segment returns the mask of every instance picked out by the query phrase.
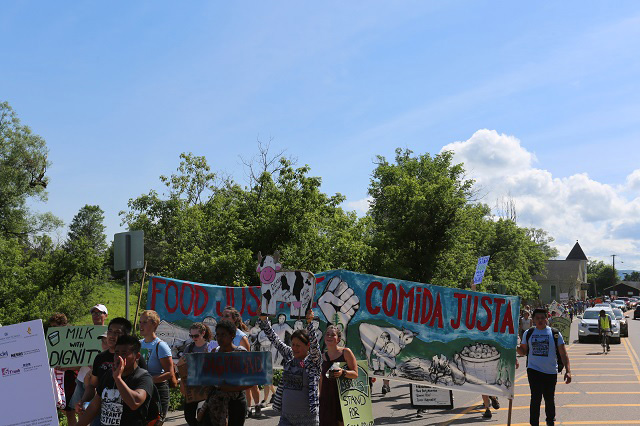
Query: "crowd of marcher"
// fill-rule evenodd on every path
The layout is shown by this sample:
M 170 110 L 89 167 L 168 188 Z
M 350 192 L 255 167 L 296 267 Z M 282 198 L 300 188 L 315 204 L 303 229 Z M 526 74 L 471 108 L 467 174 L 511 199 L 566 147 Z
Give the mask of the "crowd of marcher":
M 59 407 L 64 413 L 70 426 L 91 426 L 112 425 L 131 426 L 161 424 L 169 408 L 170 387 L 179 386 L 170 346 L 155 334 L 161 319 L 154 310 L 145 310 L 140 314 L 139 327 L 141 339 L 135 336 L 131 322 L 124 318 L 114 318 L 108 322 L 107 332 L 101 336 L 103 351 L 95 357 L 92 367 L 54 371 L 65 403 Z M 358 378 L 358 371 L 355 357 L 351 350 L 338 345 L 342 338 L 341 330 L 334 326 L 327 327 L 324 335 L 316 333 L 312 310 L 306 314 L 306 327 L 294 329 L 288 345 L 280 339 L 266 316 L 259 316 L 257 323 L 281 357 L 283 369 L 281 383 L 275 391 L 271 385 L 263 386 L 264 398 L 261 402 L 259 386 L 240 386 L 224 385 L 208 387 L 205 401 L 184 404 L 184 417 L 189 426 L 243 425 L 249 414 L 258 415 L 273 393 L 270 402 L 280 415 L 280 425 L 343 425 L 336 378 Z M 250 351 L 246 326 L 237 310 L 228 306 L 213 330 L 203 323 L 193 323 L 188 332 L 192 341 L 184 350 L 185 355 L 191 353 Z M 109 314 L 105 305 L 99 304 L 90 309 L 94 325 L 104 325 Z M 65 315 L 58 313 L 49 318 L 48 327 L 69 326 Z M 318 337 L 323 337 L 326 350 L 321 354 Z
M 323 335 L 316 330 L 313 313 L 309 311 L 306 317 L 306 327 L 302 324 L 293 330 L 287 345 L 279 336 L 266 316 L 259 316 L 256 324 L 282 361 L 282 378 L 276 391 L 271 385 L 264 386 L 262 400 L 258 386 L 240 386 L 224 385 L 208 387 L 205 401 L 184 404 L 184 417 L 189 426 L 243 425 L 249 415 L 258 415 L 269 402 L 280 415 L 280 425 L 343 425 L 336 378 L 357 378 L 358 372 L 355 356 L 350 349 L 340 346 L 342 336 L 339 327 L 329 325 Z M 171 348 L 155 334 L 161 320 L 154 310 L 144 310 L 139 319 L 140 339 L 135 336 L 132 323 L 123 317 L 109 320 L 107 332 L 100 336 L 103 352 L 96 356 L 92 367 L 55 370 L 53 375 L 57 380 L 60 391 L 65 397 L 61 407 L 69 426 L 134 425 L 152 425 L 154 419 L 161 423 L 169 409 L 170 387 L 178 386 L 177 370 L 174 366 Z M 559 357 L 564 365 L 566 383 L 571 381 L 570 367 L 562 334 L 548 326 L 548 320 L 559 311 L 550 312 L 547 306 L 532 307 L 527 305 L 522 308 L 519 323 L 519 344 L 516 353 L 527 358 L 527 373 L 531 394 L 530 423 L 537 426 L 541 401 L 544 397 L 547 426 L 555 422 L 554 396 Z M 191 343 L 184 348 L 184 355 L 191 353 L 250 351 L 249 330 L 236 308 L 226 307 L 214 330 L 202 323 L 193 323 L 188 330 Z M 563 315 L 574 317 L 593 304 L 596 300 L 570 302 L 559 306 Z M 91 308 L 93 325 L 104 325 L 109 314 L 105 305 L 99 304 Z M 490 408 L 500 408 L 498 397 L 483 395 L 485 419 L 491 417 Z M 68 325 L 66 317 L 59 313 L 51 316 L 48 323 L 50 327 Z M 325 352 L 320 351 L 320 338 L 324 340 Z M 346 363 L 346 368 L 339 368 L 337 363 Z

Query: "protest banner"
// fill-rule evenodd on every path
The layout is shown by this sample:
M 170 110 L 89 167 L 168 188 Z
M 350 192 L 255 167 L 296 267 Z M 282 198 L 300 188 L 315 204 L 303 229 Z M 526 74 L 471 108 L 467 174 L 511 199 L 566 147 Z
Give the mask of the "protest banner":
M 58 421 L 51 371 L 48 363 L 44 332 L 42 321 L 38 320 L 0 327 L 0 392 L 3 396 L 0 400 L 1 425 L 37 425 L 41 426 L 58 425 Z
M 357 379 L 339 378 L 337 380 L 339 399 L 343 418 L 344 426 L 370 426 L 374 425 L 371 401 L 371 389 L 369 385 L 369 380 L 368 367 L 366 361 L 358 361 L 358 375 Z M 340 368 L 347 368 L 347 363 L 342 363 Z
M 329 322 L 343 329 L 341 345 L 348 343 L 358 360 L 366 360 L 373 375 L 399 381 L 500 396 L 512 397 L 520 298 L 430 285 L 340 270 L 317 273 L 314 309 L 314 329 L 321 343 L 322 331 Z M 225 287 L 194 283 L 161 277 L 150 277 L 147 309 L 156 310 L 162 319 L 157 334 L 171 345 L 176 355 L 181 354 L 188 342 L 188 327 L 194 322 L 216 323 L 226 305 L 235 307 L 246 321 L 256 317 L 261 301 L 260 287 Z M 295 329 L 304 328 L 304 322 L 291 319 L 285 302 L 277 305 L 279 314 L 273 328 L 284 342 Z M 260 340 L 260 328 L 253 325 L 248 336 L 253 350 L 272 351 L 272 365 L 277 366 L 275 351 L 266 342 Z
M 47 332 L 46 343 L 49 356 L 49 365 L 52 367 L 73 367 L 92 366 L 95 356 L 102 352 L 101 340 L 98 338 L 107 331 L 107 326 L 100 326 L 90 325 L 88 326 L 78 326 L 50 327 Z
M 410 391 L 410 398 L 412 407 L 420 409 L 453 409 L 453 392 L 448 389 L 444 389 L 428 386 L 411 384 Z
M 265 352 L 248 352 L 239 351 L 233 352 L 191 353 L 186 355 L 187 361 L 187 383 L 191 386 L 201 386 L 222 385 L 245 386 L 271 384 L 273 375 L 270 354 Z
M 569 318 L 556 316 L 549 319 L 549 326 L 555 328 L 559 330 L 565 342 L 568 346 L 571 342 L 571 338 L 570 334 L 571 328 L 571 321 Z

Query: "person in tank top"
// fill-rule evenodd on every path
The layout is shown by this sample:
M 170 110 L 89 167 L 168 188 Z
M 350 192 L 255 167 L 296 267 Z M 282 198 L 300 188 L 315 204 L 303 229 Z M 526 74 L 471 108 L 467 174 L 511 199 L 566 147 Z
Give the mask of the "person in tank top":
M 319 385 L 319 416 L 320 424 L 324 426 L 344 426 L 337 385 L 337 379 L 341 377 L 344 378 L 354 379 L 358 377 L 358 372 L 356 359 L 353 353 L 349 348 L 338 346 L 338 342 L 342 340 L 342 334 L 338 327 L 329 324 L 324 335 L 324 340 L 327 350 L 324 354 L 322 360 L 322 367 Z M 346 363 L 346 368 L 340 368 L 332 369 L 333 363 Z

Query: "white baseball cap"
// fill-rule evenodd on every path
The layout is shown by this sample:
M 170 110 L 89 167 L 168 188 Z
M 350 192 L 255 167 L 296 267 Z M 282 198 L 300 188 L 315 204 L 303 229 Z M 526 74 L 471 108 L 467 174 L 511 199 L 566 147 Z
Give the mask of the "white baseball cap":
M 92 313 L 93 310 L 96 309 L 101 312 L 108 315 L 108 311 L 105 305 L 101 304 L 97 304 L 90 309 L 90 313 Z

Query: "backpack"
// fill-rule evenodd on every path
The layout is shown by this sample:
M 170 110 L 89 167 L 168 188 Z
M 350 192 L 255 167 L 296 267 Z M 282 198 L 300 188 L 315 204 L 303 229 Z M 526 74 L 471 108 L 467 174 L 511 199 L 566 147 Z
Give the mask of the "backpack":
M 559 373 L 564 369 L 564 365 L 558 349 L 559 330 L 555 328 L 551 327 L 551 329 L 555 346 L 558 371 Z M 527 365 L 528 363 L 528 359 L 529 343 L 533 330 L 537 327 L 531 327 L 526 331 L 527 335 L 526 339 L 527 345 Z
M 153 384 L 153 388 L 150 402 L 147 410 L 146 423 L 147 426 L 159 426 L 163 423 L 161 415 L 162 409 L 159 392 L 155 384 Z

